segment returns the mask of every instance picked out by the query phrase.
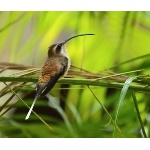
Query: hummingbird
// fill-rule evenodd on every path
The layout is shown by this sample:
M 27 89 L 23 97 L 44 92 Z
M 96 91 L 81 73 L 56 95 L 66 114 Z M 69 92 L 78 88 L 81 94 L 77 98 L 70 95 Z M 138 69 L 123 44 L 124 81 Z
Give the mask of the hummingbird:
M 66 43 L 72 39 L 80 36 L 93 35 L 95 34 L 80 34 L 71 37 L 64 41 L 63 42 L 51 45 L 48 49 L 48 56 L 41 70 L 38 82 L 36 89 L 36 92 L 34 100 L 27 115 L 26 116 L 25 120 L 27 120 L 29 118 L 35 103 L 37 99 L 46 95 L 53 87 L 59 78 L 66 75 L 70 67 L 70 59 L 68 53 L 66 49 Z

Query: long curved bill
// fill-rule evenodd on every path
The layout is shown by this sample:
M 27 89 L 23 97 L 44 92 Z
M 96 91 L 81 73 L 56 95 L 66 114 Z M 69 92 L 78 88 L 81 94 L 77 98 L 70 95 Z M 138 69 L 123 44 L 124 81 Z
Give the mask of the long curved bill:
M 64 41 L 63 44 L 67 43 L 69 41 L 74 38 L 81 36 L 94 35 L 96 34 L 92 34 L 88 33 L 90 34 L 81 34 L 73 36 Z

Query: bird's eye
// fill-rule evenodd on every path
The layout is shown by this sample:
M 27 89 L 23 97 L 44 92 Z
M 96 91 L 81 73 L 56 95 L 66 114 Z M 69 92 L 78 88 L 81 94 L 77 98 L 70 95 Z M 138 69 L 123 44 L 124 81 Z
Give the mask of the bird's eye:
M 61 51 L 62 44 L 58 44 L 56 47 L 56 53 L 60 53 Z

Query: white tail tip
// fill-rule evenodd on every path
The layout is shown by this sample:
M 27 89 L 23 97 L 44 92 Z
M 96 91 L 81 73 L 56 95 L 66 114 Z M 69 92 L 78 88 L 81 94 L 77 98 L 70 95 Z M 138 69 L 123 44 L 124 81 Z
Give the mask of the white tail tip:
M 33 102 L 27 115 L 26 116 L 25 120 L 29 119 L 31 113 L 35 103 L 37 99 L 36 97 Z
M 30 115 L 32 110 L 30 108 L 31 112 L 30 110 L 26 116 L 25 120 L 29 119 Z

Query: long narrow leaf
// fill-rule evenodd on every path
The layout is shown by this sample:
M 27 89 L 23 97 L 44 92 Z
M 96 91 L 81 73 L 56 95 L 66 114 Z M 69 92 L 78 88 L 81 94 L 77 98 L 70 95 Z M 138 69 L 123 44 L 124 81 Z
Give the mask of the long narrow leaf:
M 142 121 L 139 110 L 137 102 L 136 96 L 134 92 L 132 92 L 132 95 L 135 107 L 139 121 L 141 125 L 142 132 L 144 137 L 147 138 L 146 132 L 145 131 L 144 126 L 142 122 Z
M 119 99 L 116 113 L 115 118 L 115 123 L 117 123 L 117 121 L 121 107 L 126 94 L 130 85 L 135 78 L 136 80 L 138 76 L 134 76 L 136 77 L 129 77 L 125 82 L 120 94 L 120 98 Z

